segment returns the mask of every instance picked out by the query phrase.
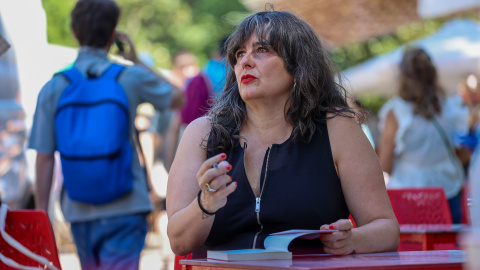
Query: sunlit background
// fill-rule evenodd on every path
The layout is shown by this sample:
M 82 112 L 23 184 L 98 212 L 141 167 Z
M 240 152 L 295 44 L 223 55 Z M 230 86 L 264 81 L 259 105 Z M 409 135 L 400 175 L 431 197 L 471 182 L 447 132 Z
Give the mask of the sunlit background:
M 421 46 L 431 55 L 438 69 L 441 83 L 450 95 L 455 93 L 457 84 L 461 77 L 468 73 L 480 74 L 480 0 L 269 0 L 275 9 L 292 11 L 308 22 L 319 35 L 343 74 L 350 93 L 360 99 L 373 116 L 384 102 L 396 92 L 397 66 L 404 48 L 410 46 Z M 218 51 L 219 41 L 229 35 L 243 18 L 252 12 L 271 8 L 265 1 L 253 0 L 117 0 L 122 12 L 118 29 L 129 34 L 142 58 L 157 69 L 167 71 L 172 67 L 172 55 L 181 50 L 189 50 L 198 57 L 200 66 L 204 65 L 214 52 Z M 71 65 L 76 58 L 78 46 L 70 30 L 70 11 L 75 4 L 76 0 L 0 0 L 0 30 L 4 31 L 4 37 L 12 47 L 9 53 L 16 58 L 17 68 L 8 78 L 19 81 L 16 101 L 25 111 L 25 125 L 27 133 L 31 125 L 37 97 L 42 85 L 50 79 L 53 74 Z M 74 263 L 63 269 L 77 269 L 75 253 L 66 252 L 62 254 L 62 263 Z M 158 252 L 149 250 L 143 264 L 150 263 L 167 266 L 157 258 Z M 33 169 L 34 153 L 27 151 L 30 181 L 35 178 Z M 5 76 L 0 76 L 1 90 L 4 94 L 9 83 Z M 56 226 L 56 234 L 66 230 Z M 66 238 L 58 236 L 57 242 Z M 160 267 L 148 268 L 142 269 L 161 269 Z M 149 243 L 155 246 L 162 243 Z M 2 55 L 0 61 L 8 56 Z

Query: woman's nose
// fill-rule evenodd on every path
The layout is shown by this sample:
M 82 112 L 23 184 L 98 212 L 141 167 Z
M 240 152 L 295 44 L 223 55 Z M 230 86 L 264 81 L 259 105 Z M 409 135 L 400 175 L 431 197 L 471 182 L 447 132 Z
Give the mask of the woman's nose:
M 250 68 L 254 66 L 254 62 L 252 53 L 250 52 L 246 52 L 244 56 L 240 59 L 240 63 L 243 69 L 244 68 Z

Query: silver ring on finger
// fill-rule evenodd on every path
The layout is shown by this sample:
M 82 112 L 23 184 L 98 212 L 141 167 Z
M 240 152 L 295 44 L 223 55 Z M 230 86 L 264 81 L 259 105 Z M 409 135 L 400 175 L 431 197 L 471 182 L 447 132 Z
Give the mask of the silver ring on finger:
M 215 192 L 218 190 L 211 188 L 212 187 L 208 184 L 210 183 L 206 183 L 205 185 L 206 189 L 206 191 L 211 192 Z

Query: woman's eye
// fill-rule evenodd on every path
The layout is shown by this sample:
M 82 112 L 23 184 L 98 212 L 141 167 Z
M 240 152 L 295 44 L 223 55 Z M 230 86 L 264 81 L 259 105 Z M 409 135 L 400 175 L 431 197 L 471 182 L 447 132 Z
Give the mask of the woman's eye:
M 267 52 L 268 50 L 268 49 L 264 47 L 260 47 L 256 50 L 259 52 Z
M 246 53 L 242 51 L 238 51 L 236 54 L 236 59 L 238 59 L 244 56 L 245 54 Z

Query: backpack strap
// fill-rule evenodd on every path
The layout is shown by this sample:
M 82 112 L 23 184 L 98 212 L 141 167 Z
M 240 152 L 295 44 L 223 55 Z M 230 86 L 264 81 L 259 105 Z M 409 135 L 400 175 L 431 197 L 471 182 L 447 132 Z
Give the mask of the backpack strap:
M 63 75 L 71 82 L 69 83 L 74 83 L 83 81 L 86 79 L 84 75 L 75 67 L 73 67 L 64 71 L 63 71 L 59 73 Z
M 120 74 L 124 69 L 125 67 L 121 65 L 114 63 L 113 62 L 101 76 L 105 78 L 111 78 L 115 80 L 117 80 Z

